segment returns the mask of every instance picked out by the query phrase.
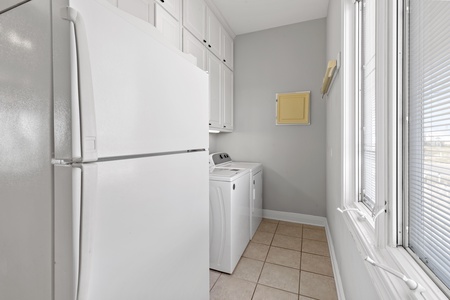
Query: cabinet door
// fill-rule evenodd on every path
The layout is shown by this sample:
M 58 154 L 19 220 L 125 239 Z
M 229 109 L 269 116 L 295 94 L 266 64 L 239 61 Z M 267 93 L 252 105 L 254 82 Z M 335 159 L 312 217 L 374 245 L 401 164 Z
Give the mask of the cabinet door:
M 232 71 L 233 69 L 233 53 L 234 47 L 232 38 L 231 38 L 225 30 L 222 30 L 222 59 L 226 66 L 227 65 Z
M 197 39 L 205 43 L 206 43 L 206 12 L 207 6 L 203 0 L 183 0 L 183 23 L 184 27 L 190 31 Z
M 207 11 L 206 26 L 206 43 L 208 48 L 212 52 L 218 57 L 222 57 L 222 47 L 221 43 L 222 39 L 222 26 L 220 22 L 208 7 Z
M 150 4 L 143 0 L 118 0 L 117 3 L 117 7 L 122 10 L 130 14 L 147 22 L 149 22 L 149 9 L 148 7 Z
M 207 51 L 204 45 L 193 36 L 190 32 L 185 29 L 183 29 L 183 52 L 190 54 L 197 58 L 197 66 L 203 70 L 205 71 L 207 70 L 206 61 Z
M 155 2 L 157 2 L 159 4 L 168 12 L 177 20 L 181 19 L 180 18 L 180 9 L 181 5 L 180 4 L 180 0 L 155 0 Z
M 221 103 L 222 87 L 222 82 L 221 78 L 223 65 L 219 59 L 212 54 L 213 53 L 208 52 L 208 69 L 209 75 L 210 97 L 209 101 L 210 109 L 210 115 L 209 122 L 210 128 L 222 129 L 221 127 L 222 107 Z
M 156 4 L 155 11 L 155 25 L 157 29 L 161 32 L 166 40 L 171 44 L 180 50 L 180 29 L 179 22 L 172 17 L 167 11 L 160 6 Z
M 224 65 L 222 68 L 222 127 L 223 131 L 232 131 L 233 127 L 233 72 L 226 67 Z

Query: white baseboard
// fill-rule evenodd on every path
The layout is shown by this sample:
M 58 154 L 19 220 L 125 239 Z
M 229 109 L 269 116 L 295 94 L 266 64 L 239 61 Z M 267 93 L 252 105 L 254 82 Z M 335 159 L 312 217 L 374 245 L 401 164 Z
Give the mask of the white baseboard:
M 296 213 L 277 211 L 263 209 L 263 218 L 273 219 L 278 220 L 299 223 L 324 227 L 326 226 L 327 222 L 326 218 L 324 217 L 315 216 Z
M 345 296 L 341 278 L 338 265 L 335 254 L 334 247 L 330 231 L 328 225 L 327 219 L 323 217 L 301 214 L 288 212 L 276 211 L 263 209 L 263 218 L 272 219 L 291 222 L 318 226 L 325 227 L 328 243 L 330 255 L 332 262 L 333 272 L 336 285 L 337 293 L 339 300 L 345 300 Z
M 333 241 L 329 227 L 327 222 L 325 227 L 329 248 L 330 253 L 330 257 L 332 261 L 333 272 L 337 291 L 338 299 L 341 300 L 345 300 L 345 296 L 343 287 L 342 283 L 342 279 L 340 275 L 339 267 L 334 249 Z

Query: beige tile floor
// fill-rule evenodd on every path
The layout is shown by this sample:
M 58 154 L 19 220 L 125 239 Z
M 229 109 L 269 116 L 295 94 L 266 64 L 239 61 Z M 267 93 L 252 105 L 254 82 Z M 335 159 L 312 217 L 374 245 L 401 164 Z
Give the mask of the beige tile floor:
M 329 300 L 338 299 L 335 284 L 325 231 L 323 227 L 265 219 L 263 219 L 254 237 L 247 247 L 234 272 L 230 275 L 210 270 L 210 300 L 217 300 L 291 300 L 305 300 L 312 299 Z

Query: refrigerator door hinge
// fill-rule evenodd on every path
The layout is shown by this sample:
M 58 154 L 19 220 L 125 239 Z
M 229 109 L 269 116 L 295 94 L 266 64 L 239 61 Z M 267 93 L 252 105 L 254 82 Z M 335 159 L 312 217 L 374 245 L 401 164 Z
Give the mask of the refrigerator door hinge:
M 73 158 L 71 159 L 52 159 L 51 162 L 52 165 L 72 165 L 76 163 L 80 163 L 84 161 L 80 158 Z

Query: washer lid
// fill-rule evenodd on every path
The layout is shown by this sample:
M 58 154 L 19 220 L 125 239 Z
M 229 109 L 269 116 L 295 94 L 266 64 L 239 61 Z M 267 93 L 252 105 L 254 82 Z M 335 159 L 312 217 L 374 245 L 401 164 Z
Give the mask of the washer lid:
M 249 173 L 248 169 L 225 168 L 221 168 L 217 167 L 215 168 L 210 168 L 210 180 L 227 181 L 233 181 L 236 179 Z
M 219 166 L 222 167 L 230 168 L 245 169 L 250 169 L 253 174 L 255 174 L 261 171 L 262 169 L 263 168 L 261 163 L 249 162 L 243 162 L 229 161 L 231 162 L 224 163 Z

